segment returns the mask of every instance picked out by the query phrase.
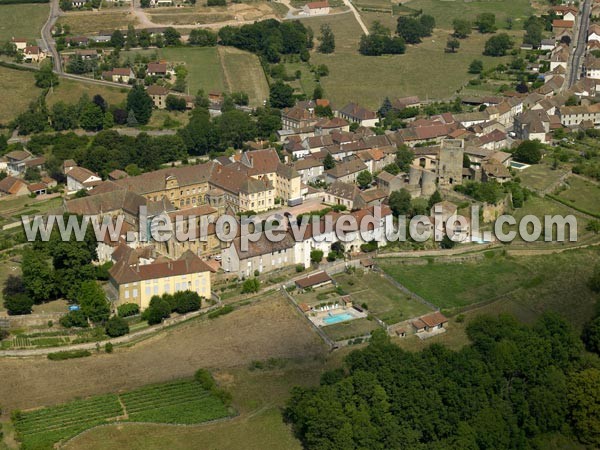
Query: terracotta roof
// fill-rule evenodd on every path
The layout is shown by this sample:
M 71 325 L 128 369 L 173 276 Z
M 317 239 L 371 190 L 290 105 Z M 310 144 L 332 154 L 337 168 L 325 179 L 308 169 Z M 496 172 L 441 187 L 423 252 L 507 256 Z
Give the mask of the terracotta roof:
M 310 9 L 316 9 L 325 8 L 329 7 L 329 4 L 327 0 L 323 1 L 317 2 L 311 2 L 306 4 L 306 6 Z
M 340 178 L 347 175 L 367 170 L 367 166 L 358 158 L 354 158 L 350 160 L 345 162 L 338 162 L 335 167 L 327 171 L 327 174 L 335 178 Z
M 7 176 L 2 180 L 0 180 L 0 192 L 11 195 L 16 193 L 24 186 L 27 184 L 22 180 L 11 176 Z
M 377 116 L 375 112 L 367 109 L 355 103 L 350 103 L 343 108 L 339 110 L 340 113 L 348 116 L 349 117 L 358 121 L 375 119 Z
M 361 192 L 356 185 L 342 182 L 340 181 L 335 181 L 327 188 L 326 192 L 337 197 L 343 198 L 349 200 L 354 201 L 355 197 Z
M 98 177 L 98 175 L 91 171 L 83 167 L 75 166 L 67 173 L 67 177 L 69 177 L 79 182 L 79 183 L 83 183 L 87 181 L 91 177 Z
M 125 190 L 118 190 L 114 191 L 72 199 L 65 202 L 65 208 L 67 212 L 83 215 L 94 215 L 116 211 L 125 211 L 137 216 L 139 213 L 139 207 L 147 204 L 146 199 L 142 196 L 133 192 Z
M 286 233 L 283 239 L 278 242 L 271 242 L 267 237 L 265 233 L 260 233 L 259 239 L 254 242 L 249 240 L 247 249 L 242 252 L 241 245 L 241 241 L 239 237 L 233 240 L 233 244 L 240 260 L 245 260 L 254 257 L 272 253 L 289 249 L 294 247 L 295 243 L 294 237 L 290 233 Z
M 147 67 L 147 72 L 152 73 L 166 73 L 167 69 L 167 64 L 163 63 L 149 63 Z
M 322 271 L 315 274 L 296 280 L 295 283 L 299 288 L 303 289 L 307 288 L 328 282 L 332 282 L 333 281 L 329 275 L 324 271 Z
M 10 152 L 5 155 L 6 158 L 17 161 L 22 161 L 32 156 L 31 155 L 30 153 L 24 150 L 16 150 Z
M 434 312 L 434 313 L 424 316 L 420 317 L 420 319 L 423 323 L 429 327 L 435 327 L 441 324 L 449 322 L 448 321 L 448 320 L 444 315 L 439 312 Z
M 572 21 L 555 19 L 557 20 L 553 20 L 552 24 L 553 28 L 572 28 L 574 24 L 574 22 Z

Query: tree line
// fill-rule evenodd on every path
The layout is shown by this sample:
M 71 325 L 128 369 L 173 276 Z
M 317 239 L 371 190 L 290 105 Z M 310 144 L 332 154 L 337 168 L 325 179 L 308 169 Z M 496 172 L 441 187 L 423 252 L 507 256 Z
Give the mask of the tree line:
M 471 344 L 454 352 L 436 343 L 419 352 L 407 352 L 394 345 L 383 330 L 375 330 L 367 348 L 353 352 L 346 357 L 344 367 L 323 374 L 320 386 L 315 388 L 295 388 L 285 411 L 285 419 L 293 424 L 295 433 L 308 449 L 378 449 L 401 448 L 428 449 L 486 449 L 547 448 L 555 436 L 597 447 L 600 443 L 597 425 L 600 418 L 600 362 L 582 351 L 582 343 L 565 321 L 553 314 L 546 314 L 532 326 L 520 324 L 514 318 L 505 315 L 495 318 L 483 316 L 473 319 L 466 328 Z

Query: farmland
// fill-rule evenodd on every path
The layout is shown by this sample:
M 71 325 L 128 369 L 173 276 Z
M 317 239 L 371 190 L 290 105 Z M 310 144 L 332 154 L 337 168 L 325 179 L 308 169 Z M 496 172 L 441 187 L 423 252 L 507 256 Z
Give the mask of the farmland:
M 200 367 L 225 369 L 248 364 L 253 360 L 265 360 L 269 358 L 311 358 L 323 354 L 324 346 L 318 337 L 285 299 L 277 292 L 262 295 L 260 301 L 218 318 L 210 320 L 192 320 L 130 347 L 116 348 L 113 354 L 100 354 L 90 358 L 55 362 L 44 359 L 5 359 L 0 366 L 0 394 L 3 410 L 22 409 L 65 402 L 77 397 L 85 397 L 113 392 L 131 390 L 141 385 L 163 382 L 177 378 L 189 377 Z M 127 367 L 143 367 L 133 378 Z
M 14 70 L 3 67 L 0 67 L 0 92 L 2 92 L 2 100 L 0 103 L 0 124 L 7 123 L 13 119 L 20 113 L 26 110 L 29 104 L 38 98 L 42 91 L 35 86 L 34 73 L 27 71 Z
M 321 82 L 326 94 L 336 105 L 354 101 L 376 110 L 386 96 L 393 97 L 409 95 L 418 95 L 422 98 L 447 98 L 462 88 L 471 76 L 466 72 L 472 59 L 481 59 L 486 67 L 508 61 L 508 57 L 500 58 L 486 57 L 482 55 L 485 42 L 490 36 L 474 33 L 468 38 L 461 41 L 461 49 L 456 53 L 446 53 L 445 48 L 448 35 L 448 30 L 435 29 L 433 36 L 427 38 L 420 44 L 408 47 L 405 55 L 387 55 L 375 57 L 363 56 L 358 53 L 359 40 L 362 33 L 358 24 L 351 14 L 341 14 L 337 16 L 302 19 L 303 23 L 317 31 L 323 23 L 329 23 L 336 37 L 336 51 L 332 54 L 311 53 L 311 64 L 327 64 L 331 75 L 322 78 Z M 395 29 L 395 18 L 389 14 L 360 12 L 368 26 L 375 20 L 380 20 L 388 27 Z M 511 32 L 516 36 L 521 32 Z
M 19 413 L 15 421 L 15 428 L 25 448 L 32 449 L 52 448 L 55 442 L 73 437 L 82 431 L 97 425 L 116 420 L 125 421 L 179 423 L 192 424 L 229 416 L 230 411 L 222 402 L 208 391 L 202 389 L 198 382 L 191 380 L 183 380 L 174 382 L 146 387 L 119 395 L 115 394 L 104 395 L 82 400 L 76 400 L 66 404 Z
M 496 300 L 492 304 L 482 307 L 483 311 L 509 312 L 524 320 L 532 320 L 544 311 L 555 311 L 567 318 L 574 326 L 579 327 L 589 319 L 593 312 L 596 300 L 587 283 L 599 255 L 598 249 L 589 249 L 570 250 L 562 253 L 537 256 L 505 256 L 497 252 L 487 252 L 484 259 L 473 262 L 457 263 L 444 263 L 436 261 L 423 265 L 403 265 L 394 260 L 382 260 L 380 265 L 384 270 L 411 290 L 440 307 L 450 309 L 482 302 Z
M 78 102 L 82 96 L 86 95 L 91 99 L 94 95 L 99 94 L 111 105 L 117 105 L 124 101 L 129 88 L 121 88 L 89 83 L 75 81 L 64 78 L 61 78 L 59 83 L 60 84 L 47 94 L 46 99 L 48 106 L 51 106 L 57 102 L 62 101 L 69 104 L 73 104 Z
M 136 25 L 137 21 L 135 17 L 127 10 L 111 9 L 111 10 L 91 12 L 69 12 L 59 18 L 57 23 L 63 26 L 68 25 L 72 34 L 92 34 L 101 31 L 119 29 L 126 29 L 129 24 Z
M 236 49 L 232 47 L 218 47 L 218 54 L 223 70 L 225 85 L 229 92 L 238 91 L 242 91 L 248 93 L 251 106 L 262 106 L 264 101 L 268 99 L 269 93 L 269 88 L 264 73 L 257 56 L 253 54 Z
M 596 183 L 581 177 L 573 176 L 568 179 L 567 183 L 568 187 L 560 192 L 558 196 L 560 199 L 570 204 L 579 209 L 600 215 L 600 186 Z
M 15 5 L 0 5 L 0 42 L 9 40 L 13 37 L 22 38 L 34 41 L 36 38 L 40 38 L 41 29 L 48 17 L 49 11 L 49 4 L 23 4 Z
M 518 175 L 524 186 L 537 191 L 543 191 L 553 186 L 567 172 L 563 169 L 553 170 L 549 164 L 542 163 L 533 165 L 518 172 Z

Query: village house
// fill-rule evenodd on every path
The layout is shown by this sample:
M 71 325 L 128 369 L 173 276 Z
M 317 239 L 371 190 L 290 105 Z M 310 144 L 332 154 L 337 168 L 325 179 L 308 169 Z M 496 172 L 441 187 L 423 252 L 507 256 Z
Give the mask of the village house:
M 415 330 L 416 333 L 426 333 L 434 331 L 440 331 L 445 328 L 446 324 L 448 323 L 448 319 L 443 315 L 439 311 L 431 314 L 423 316 L 412 321 L 411 320 L 411 324 Z
M 281 113 L 282 126 L 284 130 L 297 130 L 312 126 L 319 120 L 314 111 L 314 108 L 304 108 L 297 105 L 290 108 L 284 108 Z
M 327 0 L 321 1 L 306 3 L 302 8 L 304 14 L 309 16 L 313 16 L 324 15 L 329 14 L 330 10 L 330 6 Z
M 124 83 L 128 84 L 130 81 L 135 79 L 135 75 L 131 68 L 115 68 L 110 71 L 106 71 L 101 74 L 103 79 L 115 82 Z
M 586 78 L 588 78 L 596 80 L 600 80 L 600 58 L 593 57 L 592 55 L 588 55 L 584 61 L 583 68 Z
M 355 157 L 345 161 L 336 163 L 335 167 L 326 171 L 326 182 L 331 183 L 338 181 L 349 183 L 355 183 L 359 173 L 368 169 L 366 165 L 358 158 Z
M 151 98 L 154 104 L 157 109 L 166 109 L 166 99 L 169 93 L 168 89 L 162 86 L 154 84 L 154 85 L 149 86 L 146 90 L 148 94 Z
M 153 296 L 160 296 L 164 294 L 172 294 L 182 291 L 192 291 L 205 299 L 210 299 L 212 295 L 210 274 L 212 269 L 209 265 L 191 252 L 186 252 L 182 257 L 176 260 L 159 260 L 144 264 L 131 261 L 127 252 L 109 271 L 109 296 L 113 301 L 115 307 L 125 303 L 136 303 L 142 311 L 148 307 Z
M 11 39 L 11 43 L 15 45 L 17 51 L 24 51 L 28 44 L 28 43 L 27 39 L 24 39 L 12 37 Z
M 483 163 L 481 167 L 482 171 L 482 181 L 485 182 L 495 181 L 501 184 L 511 180 L 511 176 L 508 168 L 504 165 L 494 160 L 488 160 Z
M 311 157 L 296 161 L 293 165 L 294 169 L 300 174 L 302 183 L 307 184 L 316 181 L 324 172 L 324 167 L 323 162 L 315 158 Z
M 591 121 L 596 126 L 600 126 L 600 103 L 587 106 L 583 105 L 579 106 L 563 106 L 558 109 L 558 113 L 562 125 L 569 127 L 577 126 L 586 121 Z
M 67 194 L 72 194 L 81 190 L 89 190 L 103 181 L 96 173 L 82 167 L 77 166 L 70 169 L 66 175 L 67 181 Z
M 14 176 L 21 175 L 25 173 L 28 168 L 41 169 L 45 163 L 45 157 L 35 157 L 27 151 L 23 150 L 16 150 L 10 152 L 5 155 L 6 161 L 7 173 Z
M 147 66 L 146 75 L 163 77 L 167 75 L 167 64 L 165 63 L 149 63 Z
M 28 195 L 30 192 L 27 183 L 22 179 L 11 176 L 8 176 L 1 180 L 0 181 L 0 197 L 9 196 L 17 196 Z
M 39 63 L 45 59 L 47 55 L 39 46 L 26 46 L 23 52 L 23 58 L 25 62 Z
M 75 55 L 76 57 L 80 57 L 84 60 L 98 59 L 98 54 L 97 50 L 93 49 L 80 49 L 82 50 L 77 50 L 75 51 Z
M 355 184 L 347 183 L 340 181 L 335 181 L 329 185 L 324 195 L 324 203 L 331 205 L 338 205 L 345 206 L 348 211 L 364 206 L 360 197 L 360 191 Z
M 362 126 L 369 127 L 373 127 L 377 124 L 379 120 L 376 113 L 361 106 L 355 103 L 349 103 L 344 107 L 337 112 L 337 116 L 342 118 L 350 122 L 358 123 Z
M 588 29 L 588 39 L 587 37 L 588 42 L 600 42 L 600 25 L 596 23 L 591 23 Z
M 334 281 L 325 271 L 321 271 L 314 274 L 312 274 L 306 277 L 295 280 L 295 285 L 297 289 L 303 291 L 310 288 L 315 289 L 334 283 Z
M 250 236 L 247 249 L 242 249 L 241 244 L 241 238 L 236 238 L 228 248 L 222 251 L 222 268 L 227 272 L 235 274 L 241 278 L 253 277 L 256 270 L 259 273 L 267 272 L 290 266 L 296 264 L 294 253 L 295 240 L 291 234 L 286 233 L 283 239 L 277 242 L 271 242 L 264 233 L 260 233 L 260 237 Z
M 65 43 L 66 43 L 68 47 L 83 46 L 87 46 L 89 42 L 89 38 L 85 36 L 70 36 L 65 38 Z
M 381 171 L 376 177 L 376 182 L 378 187 L 389 195 L 391 192 L 399 190 L 404 187 L 405 184 L 404 173 L 400 173 L 396 175 L 393 175 L 385 171 Z

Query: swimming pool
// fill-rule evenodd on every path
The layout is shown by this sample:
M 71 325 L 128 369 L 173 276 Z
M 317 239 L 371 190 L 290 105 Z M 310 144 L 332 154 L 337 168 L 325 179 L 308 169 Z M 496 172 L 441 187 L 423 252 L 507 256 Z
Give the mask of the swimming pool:
M 526 168 L 530 166 L 524 163 L 521 163 L 513 161 L 510 164 L 511 167 L 518 170 L 521 170 Z
M 335 324 L 338 323 L 354 319 L 354 315 L 347 313 L 340 313 L 342 314 L 331 315 L 327 317 L 323 318 L 323 323 L 327 325 Z

